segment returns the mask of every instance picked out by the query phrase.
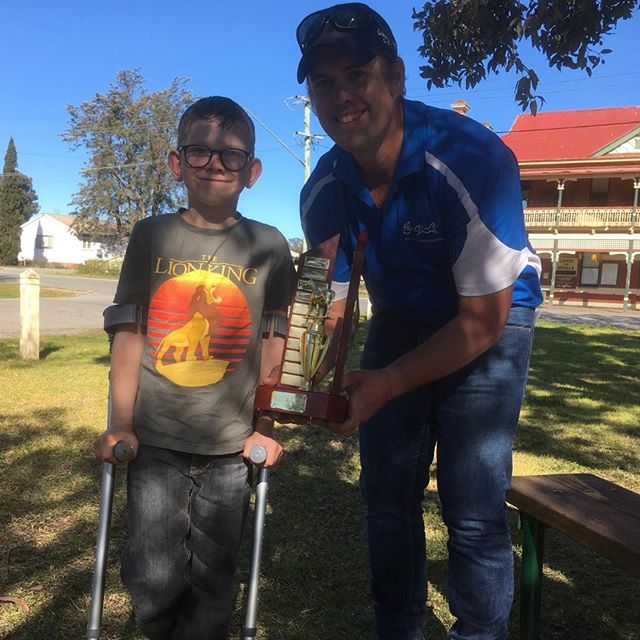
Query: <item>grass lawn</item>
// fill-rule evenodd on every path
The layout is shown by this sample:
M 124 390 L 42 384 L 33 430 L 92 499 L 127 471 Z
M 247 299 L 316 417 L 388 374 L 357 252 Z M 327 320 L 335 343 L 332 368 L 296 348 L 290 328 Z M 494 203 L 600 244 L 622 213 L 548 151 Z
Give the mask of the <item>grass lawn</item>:
M 70 297 L 78 294 L 77 292 L 67 289 L 61 289 L 41 287 L 40 290 L 40 297 L 47 298 Z M 0 283 L 0 299 L 9 299 L 20 298 L 20 284 L 14 284 Z
M 12 600 L 0 602 L 0 637 L 15 640 L 76 640 L 84 637 L 91 579 L 101 467 L 92 456 L 91 440 L 105 425 L 108 362 L 106 337 L 100 333 L 42 339 L 41 361 L 21 362 L 17 340 L 0 340 L 0 534 L 1 538 L 0 595 Z M 363 527 L 363 511 L 357 488 L 357 445 L 355 439 L 339 439 L 319 428 L 282 426 L 278 434 L 288 452 L 272 475 L 265 533 L 258 636 L 262 640 L 368 640 L 373 637 Z M 592 472 L 640 493 L 640 332 L 542 322 L 538 325 L 527 399 L 522 415 L 514 456 L 514 473 Z M 542 630 L 543 640 L 640 640 L 640 581 L 553 531 L 547 531 Z M 446 604 L 446 533 L 440 521 L 433 480 L 424 505 L 430 557 L 429 640 L 444 640 L 452 619 Z M 118 556 L 124 542 L 124 474 L 119 472 L 102 640 L 140 640 L 130 619 L 130 604 L 118 576 Z M 248 534 L 240 565 L 234 626 L 242 621 L 249 556 Z M 516 568 L 519 564 L 521 536 L 512 512 Z M 512 638 L 518 638 L 518 600 L 512 614 Z

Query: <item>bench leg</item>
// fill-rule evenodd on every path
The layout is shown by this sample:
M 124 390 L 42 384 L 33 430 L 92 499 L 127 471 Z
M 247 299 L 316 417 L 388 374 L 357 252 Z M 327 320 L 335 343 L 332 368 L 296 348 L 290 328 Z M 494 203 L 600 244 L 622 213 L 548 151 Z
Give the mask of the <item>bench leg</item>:
M 534 518 L 520 511 L 523 535 L 521 590 L 520 631 L 522 640 L 539 640 L 539 628 L 543 558 L 544 536 L 545 526 Z

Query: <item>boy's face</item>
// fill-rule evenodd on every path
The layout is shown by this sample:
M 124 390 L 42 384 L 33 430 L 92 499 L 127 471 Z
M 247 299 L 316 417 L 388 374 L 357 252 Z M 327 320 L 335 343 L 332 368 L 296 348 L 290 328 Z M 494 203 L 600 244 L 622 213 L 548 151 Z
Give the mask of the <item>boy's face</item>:
M 220 208 L 231 207 L 235 209 L 240 193 L 245 187 L 250 188 L 259 178 L 262 168 L 260 160 L 256 158 L 250 158 L 244 168 L 238 171 L 233 171 L 225 168 L 218 153 L 213 153 L 207 165 L 195 169 L 187 162 L 184 147 L 188 145 L 200 145 L 211 150 L 239 149 L 250 152 L 249 144 L 242 132 L 237 130 L 221 128 L 217 119 L 196 121 L 191 124 L 185 135 L 182 150 L 170 151 L 168 158 L 169 167 L 175 179 L 184 182 L 188 193 L 190 207 L 199 208 Z M 192 160 L 192 164 L 201 164 Z

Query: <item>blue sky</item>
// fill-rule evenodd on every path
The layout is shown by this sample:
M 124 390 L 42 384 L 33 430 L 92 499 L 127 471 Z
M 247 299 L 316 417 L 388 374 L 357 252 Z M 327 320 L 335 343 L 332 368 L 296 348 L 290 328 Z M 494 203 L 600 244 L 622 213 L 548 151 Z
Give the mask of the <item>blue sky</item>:
M 149 91 L 164 89 L 177 76 L 189 78 L 187 86 L 196 96 L 226 95 L 240 102 L 302 158 L 301 139 L 294 134 L 303 128 L 303 106 L 291 99 L 305 91 L 294 79 L 299 55 L 293 32 L 301 18 L 326 4 L 315 0 L 246 0 L 242 2 L 169 2 L 165 0 L 106 0 L 100 4 L 85 0 L 32 0 L 28 2 L 5 2 L 0 17 L 0 52 L 2 83 L 0 90 L 0 152 L 3 156 L 10 136 L 14 136 L 21 171 L 32 178 L 43 212 L 72 213 L 69 203 L 81 182 L 80 171 L 86 158 L 81 150 L 71 151 L 59 136 L 68 126 L 67 104 L 77 105 L 108 89 L 119 70 L 140 68 Z M 640 105 L 640 17 L 637 13 L 606 40 L 604 47 L 614 49 L 590 80 L 584 72 L 550 70 L 543 58 L 534 52 L 525 54 L 525 62 L 539 73 L 546 110 Z M 394 31 L 407 68 L 407 97 L 445 108 L 458 98 L 465 98 L 472 108 L 468 116 L 491 124 L 497 132 L 507 131 L 520 111 L 513 99 L 514 76 L 500 73 L 467 92 L 456 86 L 429 92 L 419 74 L 419 34 L 413 30 L 411 15 L 414 4 L 400 0 L 371 0 L 370 5 L 384 15 Z M 260 182 L 241 197 L 240 208 L 243 214 L 275 225 L 289 238 L 301 235 L 298 217 L 298 195 L 304 179 L 304 167 L 257 122 L 257 152 L 265 166 Z M 312 152 L 312 166 L 331 143 L 326 137 Z M 312 133 L 322 134 L 319 124 L 312 117 Z

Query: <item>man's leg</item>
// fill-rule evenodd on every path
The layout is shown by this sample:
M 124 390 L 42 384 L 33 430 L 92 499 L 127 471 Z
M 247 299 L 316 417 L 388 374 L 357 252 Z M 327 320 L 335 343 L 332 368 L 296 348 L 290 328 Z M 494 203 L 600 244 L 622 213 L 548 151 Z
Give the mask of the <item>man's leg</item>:
M 515 308 L 512 312 L 500 342 L 463 370 L 433 384 L 438 447 L 437 462 L 438 489 L 442 504 L 443 519 L 449 530 L 449 602 L 451 611 L 458 619 L 448 636 L 454 640 L 504 640 L 507 636 L 507 625 L 513 600 L 513 555 L 504 495 L 510 486 L 512 463 L 512 445 L 523 397 L 531 348 L 534 313 L 529 309 Z
M 170 636 L 170 640 L 227 640 L 229 623 L 232 614 L 234 580 L 241 537 L 250 497 L 250 473 L 246 461 L 239 455 L 224 457 L 194 456 L 192 475 L 194 486 L 190 501 L 190 530 L 188 546 L 192 554 L 190 575 L 191 589 L 183 601 Z
M 361 464 L 360 488 L 367 507 L 367 528 L 371 574 L 371 583 L 378 640 L 416 640 L 421 638 L 426 616 L 427 571 L 422 502 L 427 483 L 430 454 L 427 420 L 428 400 L 424 389 L 418 389 L 390 402 L 359 429 Z M 380 368 L 420 344 L 421 330 L 411 325 L 399 326 L 374 317 L 371 322 L 368 339 L 363 353 L 362 368 Z
M 142 445 L 135 460 L 128 467 L 128 542 L 121 559 L 121 576 L 132 597 L 135 616 L 142 632 L 152 640 L 167 640 L 181 601 L 189 588 L 187 573 L 190 555 L 185 543 L 189 528 L 188 515 L 188 505 L 191 481 L 185 473 L 189 467 L 190 455 Z

